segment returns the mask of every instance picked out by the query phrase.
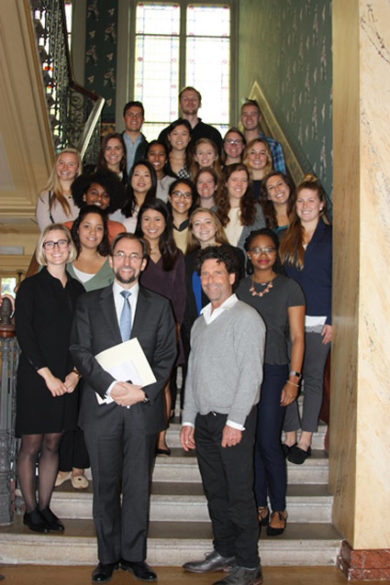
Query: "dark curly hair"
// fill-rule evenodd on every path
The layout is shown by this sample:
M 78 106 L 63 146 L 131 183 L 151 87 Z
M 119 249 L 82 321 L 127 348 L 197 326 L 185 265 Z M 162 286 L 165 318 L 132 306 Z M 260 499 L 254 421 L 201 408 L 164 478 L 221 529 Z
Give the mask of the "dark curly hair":
M 71 230 L 72 238 L 76 247 L 77 253 L 77 257 L 79 256 L 81 249 L 81 245 L 78 231 L 81 223 L 88 214 L 96 214 L 100 216 L 103 222 L 104 229 L 102 241 L 100 243 L 97 248 L 98 253 L 102 256 L 107 256 L 109 253 L 109 248 L 110 248 L 108 239 L 107 218 L 107 212 L 95 205 L 85 205 L 80 211 L 78 216 L 73 223 Z
M 86 205 L 86 204 L 83 198 L 91 185 L 91 184 L 96 183 L 102 186 L 110 196 L 110 203 L 107 209 L 107 213 L 112 213 L 123 206 L 125 199 L 125 188 L 115 173 L 108 171 L 99 171 L 92 174 L 83 174 L 76 178 L 71 187 L 72 194 L 74 202 L 80 209 Z
M 216 195 L 217 213 L 221 221 L 223 226 L 226 226 L 230 220 L 229 219 L 228 214 L 231 208 L 229 198 L 227 183 L 232 174 L 237 171 L 245 171 L 248 181 L 248 186 L 246 192 L 240 200 L 241 221 L 242 225 L 251 225 L 254 223 L 256 215 L 256 202 L 253 196 L 252 190 L 249 183 L 250 179 L 247 167 L 242 163 L 238 163 L 236 164 L 228 165 L 224 171 L 224 183 L 221 189 L 219 189 Z
M 233 284 L 233 291 L 238 283 L 240 272 L 240 267 L 238 257 L 233 248 L 233 247 L 223 245 L 219 246 L 209 246 L 199 251 L 196 258 L 195 268 L 200 276 L 202 266 L 205 261 L 210 259 L 214 259 L 219 263 L 224 263 L 228 274 L 235 274 L 235 280 Z
M 282 265 L 280 260 L 278 251 L 280 242 L 278 237 L 276 233 L 270 228 L 266 227 L 251 232 L 246 239 L 244 245 L 245 250 L 247 253 L 250 249 L 253 240 L 258 236 L 266 236 L 270 238 L 273 242 L 274 247 L 276 250 L 276 260 L 272 268 L 274 272 L 279 273 L 285 274 L 285 271 Z M 248 257 L 247 262 L 246 269 L 248 274 L 253 274 L 253 267 L 252 263 Z
M 179 252 L 173 237 L 173 229 L 172 218 L 167 206 L 162 200 L 156 198 L 149 202 L 145 202 L 142 206 L 139 211 L 135 233 L 136 236 L 145 239 L 142 230 L 142 217 L 145 212 L 150 209 L 161 213 L 165 221 L 165 227 L 163 232 L 159 238 L 159 248 L 162 258 L 163 270 L 168 271 L 172 270 L 176 262 Z

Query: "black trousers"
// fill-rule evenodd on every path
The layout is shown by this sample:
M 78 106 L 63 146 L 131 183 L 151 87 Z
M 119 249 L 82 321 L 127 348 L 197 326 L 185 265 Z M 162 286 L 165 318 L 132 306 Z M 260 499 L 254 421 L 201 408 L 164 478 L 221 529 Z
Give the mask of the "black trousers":
M 195 426 L 195 437 L 197 457 L 208 505 L 209 514 L 212 522 L 214 541 L 214 549 L 223 556 L 236 556 L 238 565 L 253 569 L 259 565 L 258 547 L 259 527 L 253 488 L 253 458 L 256 418 L 256 408 L 254 407 L 246 420 L 241 442 L 236 446 L 222 448 L 221 443 L 223 430 L 228 416 L 216 413 L 210 413 L 206 415 L 197 415 Z

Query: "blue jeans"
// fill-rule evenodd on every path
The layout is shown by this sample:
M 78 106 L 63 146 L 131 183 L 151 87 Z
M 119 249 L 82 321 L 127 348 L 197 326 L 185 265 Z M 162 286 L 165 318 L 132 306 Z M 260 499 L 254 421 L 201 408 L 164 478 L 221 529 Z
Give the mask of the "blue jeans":
M 289 370 L 288 365 L 276 365 L 264 364 L 264 374 L 258 411 L 255 448 L 255 491 L 257 506 L 267 506 L 267 492 L 270 498 L 271 507 L 273 511 L 283 511 L 286 506 L 285 496 L 286 492 L 286 464 L 281 447 L 281 432 L 285 411 L 285 407 L 280 406 L 281 392 L 288 378 Z

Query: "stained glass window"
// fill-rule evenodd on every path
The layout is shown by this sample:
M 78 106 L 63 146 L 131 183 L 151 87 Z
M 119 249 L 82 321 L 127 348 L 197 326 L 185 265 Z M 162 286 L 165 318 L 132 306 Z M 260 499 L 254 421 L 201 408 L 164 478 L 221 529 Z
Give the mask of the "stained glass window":
M 161 2 L 137 2 L 136 14 L 134 98 L 143 102 L 147 119 L 142 129 L 148 139 L 156 138 L 161 129 L 178 117 L 178 95 L 180 88 L 189 85 L 196 87 L 202 93 L 202 108 L 199 115 L 208 123 L 213 124 L 222 131 L 229 126 L 230 47 L 231 13 L 229 5 L 215 2 L 190 3 L 183 0 L 177 3 Z

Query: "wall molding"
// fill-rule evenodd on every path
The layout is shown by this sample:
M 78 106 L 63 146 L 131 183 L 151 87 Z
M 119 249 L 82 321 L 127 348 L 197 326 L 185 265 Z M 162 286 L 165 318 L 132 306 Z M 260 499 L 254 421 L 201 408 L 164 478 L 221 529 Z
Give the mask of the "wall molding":
M 258 82 L 256 80 L 253 84 L 249 94 L 249 99 L 254 99 L 258 102 L 262 115 L 261 128 L 265 135 L 272 137 L 281 143 L 287 168 L 297 186 L 301 182 L 305 173 L 277 119 L 273 110 Z

